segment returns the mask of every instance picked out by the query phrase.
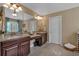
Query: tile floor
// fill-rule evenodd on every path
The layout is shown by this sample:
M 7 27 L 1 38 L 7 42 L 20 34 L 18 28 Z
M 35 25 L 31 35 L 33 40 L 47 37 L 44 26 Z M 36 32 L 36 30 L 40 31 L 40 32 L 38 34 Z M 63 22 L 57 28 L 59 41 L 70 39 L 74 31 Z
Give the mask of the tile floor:
M 31 51 L 29 55 L 30 56 L 79 56 L 79 53 L 78 52 L 74 52 L 67 50 L 61 46 L 56 44 L 51 44 L 47 43 L 42 46 L 40 47 L 33 47 L 32 46 Z

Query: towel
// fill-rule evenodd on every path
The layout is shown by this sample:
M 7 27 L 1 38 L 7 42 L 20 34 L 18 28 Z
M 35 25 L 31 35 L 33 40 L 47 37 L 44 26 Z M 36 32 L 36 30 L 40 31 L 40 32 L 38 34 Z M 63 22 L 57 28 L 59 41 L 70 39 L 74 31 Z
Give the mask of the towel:
M 64 46 L 67 48 L 72 49 L 76 48 L 76 46 L 75 46 L 70 43 L 66 43 Z

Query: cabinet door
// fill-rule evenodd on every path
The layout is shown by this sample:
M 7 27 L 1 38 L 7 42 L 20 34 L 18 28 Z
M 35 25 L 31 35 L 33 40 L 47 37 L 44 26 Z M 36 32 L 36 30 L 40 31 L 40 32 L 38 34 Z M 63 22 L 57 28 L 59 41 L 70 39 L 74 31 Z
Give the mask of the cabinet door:
M 25 56 L 29 54 L 30 52 L 30 41 L 25 41 L 27 42 L 22 42 L 21 45 L 21 50 L 20 53 L 21 51 L 20 55 L 22 56 Z
M 17 56 L 18 54 L 18 46 L 17 45 L 13 45 L 13 46 L 4 47 L 3 50 L 3 55 L 6 56 Z
M 1 42 L 0 44 L 0 57 L 1 55 Z
M 44 43 L 48 42 L 47 41 L 47 33 L 45 33 L 43 37 L 44 39 Z

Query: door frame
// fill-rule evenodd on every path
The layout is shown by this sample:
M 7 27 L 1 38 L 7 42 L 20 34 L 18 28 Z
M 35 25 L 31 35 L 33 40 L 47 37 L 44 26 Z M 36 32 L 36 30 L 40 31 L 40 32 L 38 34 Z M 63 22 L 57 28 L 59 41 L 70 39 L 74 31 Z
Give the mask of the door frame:
M 51 20 L 51 18 L 56 17 L 60 17 L 61 18 L 60 25 L 61 23 L 61 28 L 59 28 L 61 33 L 61 38 L 60 36 L 61 41 L 60 39 L 61 42 L 59 43 L 62 47 L 63 43 L 63 31 L 61 30 L 63 30 L 62 26 L 63 28 L 62 23 L 62 16 L 54 16 L 47 18 L 49 19 L 48 22 L 48 43 L 52 43 L 50 42 L 49 41 L 49 20 Z

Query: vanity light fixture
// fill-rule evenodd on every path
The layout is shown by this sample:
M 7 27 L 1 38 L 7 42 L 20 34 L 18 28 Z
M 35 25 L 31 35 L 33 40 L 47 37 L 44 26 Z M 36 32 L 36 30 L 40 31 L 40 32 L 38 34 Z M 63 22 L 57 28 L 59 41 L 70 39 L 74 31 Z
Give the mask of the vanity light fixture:
M 40 20 L 44 18 L 41 16 L 35 16 L 35 19 Z
M 3 7 L 8 8 L 10 7 L 10 3 L 7 3 L 3 5 Z
M 11 15 L 16 16 L 18 15 L 15 13 L 22 11 L 22 8 L 16 3 L 7 3 L 3 5 L 5 8 L 8 8 L 14 11 L 15 12 Z
M 7 8 L 8 8 L 8 6 L 4 4 L 3 6 Z

